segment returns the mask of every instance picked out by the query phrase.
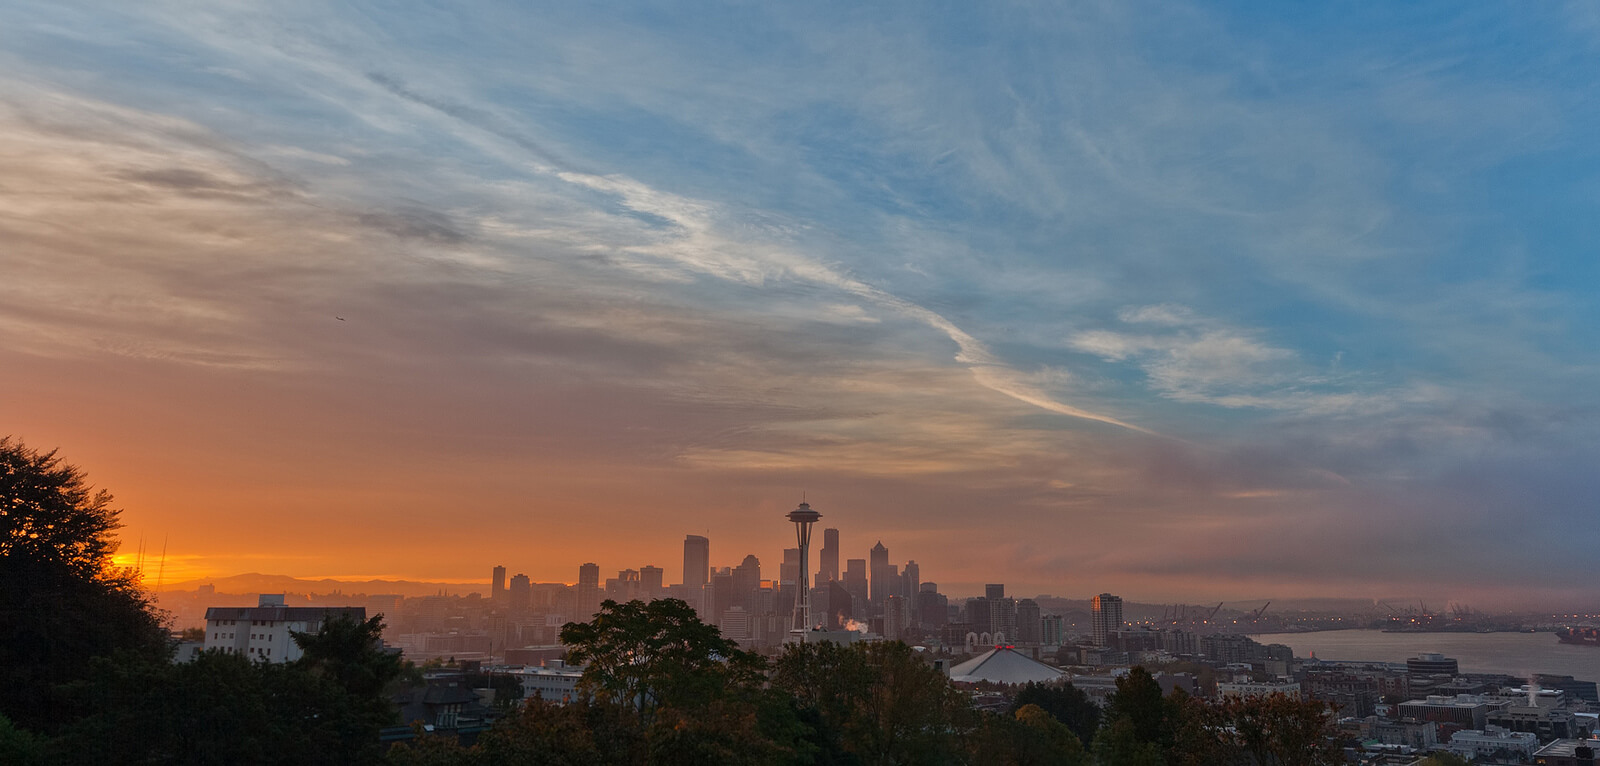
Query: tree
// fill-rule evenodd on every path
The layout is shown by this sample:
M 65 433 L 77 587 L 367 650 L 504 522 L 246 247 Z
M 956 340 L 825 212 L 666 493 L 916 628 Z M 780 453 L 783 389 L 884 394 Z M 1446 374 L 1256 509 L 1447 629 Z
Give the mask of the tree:
M 1092 749 L 1095 763 L 1104 766 L 1165 766 L 1166 762 L 1162 749 L 1158 743 L 1140 740 L 1134 723 L 1128 716 L 1121 716 L 1109 719 L 1097 734 Z
M 32 733 L 15 727 L 10 720 L 3 715 L 0 715 L 0 763 L 28 764 L 45 762 L 45 743 Z
M 1332 711 L 1321 701 L 1295 699 L 1281 693 L 1268 696 L 1233 697 L 1222 700 L 1217 706 L 1226 727 L 1257 764 L 1283 766 L 1333 766 L 1344 763 L 1341 749 L 1334 737 Z
M 568 661 L 585 665 L 580 688 L 600 701 L 637 708 L 641 721 L 647 722 L 659 706 L 693 707 L 696 701 L 717 697 L 730 683 L 757 681 L 764 663 L 760 657 L 739 650 L 733 641 L 723 638 L 716 627 L 701 622 L 689 604 L 677 599 L 663 599 L 647 603 L 637 600 L 622 604 L 607 599 L 591 623 L 568 623 L 561 629 L 560 640 L 569 647 Z
M 701 622 L 685 601 L 668 599 L 649 602 L 634 601 L 622 604 L 607 600 L 591 623 L 568 623 L 560 633 L 570 662 L 586 664 L 579 689 L 593 696 L 597 708 L 633 715 L 650 763 L 722 763 L 777 764 L 806 758 L 811 752 L 793 705 L 766 688 L 765 659 L 741 650 L 714 627 Z
M 525 764 L 532 766 L 605 766 L 646 762 L 646 744 L 636 716 L 617 705 L 592 703 L 581 699 L 565 706 L 534 698 L 513 714 L 501 719 L 481 737 L 471 753 L 474 762 L 490 766 Z
M 71 763 L 158 762 L 187 763 L 226 762 L 286 763 L 278 756 L 288 746 L 299 746 L 305 738 L 293 729 L 294 718 L 285 716 L 286 680 L 281 666 L 259 666 L 243 655 L 210 650 L 183 664 L 98 658 L 91 677 L 68 686 L 67 695 L 89 713 L 67 724 L 55 745 L 63 760 Z
M 1035 705 L 1068 727 L 1080 742 L 1091 742 L 1100 723 L 1101 711 L 1083 691 L 1068 683 L 1058 685 L 1030 682 L 1017 692 L 1008 711 L 1014 715 L 1026 706 Z
M 95 659 L 90 675 L 65 687 L 63 696 L 88 713 L 67 724 L 53 744 L 64 761 L 72 763 L 176 763 L 369 764 L 381 761 L 380 728 L 393 720 L 393 712 L 383 688 L 399 672 L 399 661 L 376 646 L 375 637 L 382 624 L 374 621 L 330 620 L 317 633 L 296 635 L 306 656 L 287 665 L 253 660 L 245 655 L 215 650 L 200 653 L 193 662 L 178 664 L 117 656 Z
M 290 668 L 323 683 L 324 687 L 302 703 L 303 714 L 323 731 L 337 737 L 337 751 L 341 763 L 377 762 L 383 752 L 378 740 L 379 730 L 396 719 L 395 708 L 387 693 L 389 685 L 401 676 L 405 666 L 398 654 L 381 649 L 382 615 L 376 615 L 363 621 L 341 616 L 324 620 L 316 633 L 295 633 L 291 636 L 303 654 Z
M 426 732 L 421 722 L 413 722 L 411 740 L 394 744 L 385 754 L 385 762 L 391 766 L 469 766 L 482 762 L 480 751 L 463 748 L 459 743 L 459 738 L 453 731 L 447 735 L 439 735 Z
M 1167 757 L 1168 766 L 1210 766 L 1244 761 L 1241 748 L 1231 735 L 1231 724 L 1218 706 L 1196 698 L 1178 688 L 1167 698 L 1174 711 L 1173 745 Z
M 110 493 L 92 488 L 79 468 L 63 463 L 53 452 L 38 452 L 9 437 L 0 438 L 0 584 L 0 689 L 0 712 L 24 727 L 39 732 L 52 732 L 82 712 L 68 709 L 56 691 L 65 684 L 85 678 L 93 658 L 121 652 L 128 656 L 157 661 L 171 656 L 171 641 L 132 572 L 113 568 L 111 557 L 118 545 L 113 534 L 120 526 Z
M 1417 766 L 1469 766 L 1469 761 L 1457 754 L 1449 752 L 1439 752 L 1430 755 L 1417 763 Z
M 982 714 L 982 723 L 969 742 L 970 763 L 974 766 L 1081 766 L 1085 761 L 1086 755 L 1080 742 L 1070 729 L 1037 705 L 1028 704 L 1009 715 Z
M 1116 680 L 1116 692 L 1111 695 L 1103 719 L 1109 723 L 1127 722 L 1134 742 L 1154 744 L 1163 754 L 1172 748 L 1178 710 L 1175 704 L 1164 696 L 1158 682 L 1141 666 L 1134 666 L 1128 674 Z
M 795 698 L 804 719 L 813 721 L 817 732 L 813 740 L 833 762 L 848 762 L 845 756 L 869 764 L 940 764 L 958 760 L 963 738 L 978 725 L 969 700 L 949 685 L 948 679 L 901 642 L 856 643 L 845 647 L 827 642 L 815 644 L 791 644 L 775 663 L 772 687 Z
M 877 724 L 869 721 L 860 709 L 871 694 L 874 676 L 865 653 L 833 642 L 789 644 L 775 661 L 771 681 L 773 688 L 787 695 L 799 709 L 799 716 L 810 725 L 810 741 L 819 752 L 818 763 L 859 763 L 857 752 L 871 736 L 864 730 Z

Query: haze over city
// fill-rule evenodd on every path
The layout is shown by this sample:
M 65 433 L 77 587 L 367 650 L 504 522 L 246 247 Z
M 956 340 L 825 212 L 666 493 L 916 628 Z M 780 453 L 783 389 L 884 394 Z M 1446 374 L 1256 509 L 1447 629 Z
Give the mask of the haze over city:
M 0 37 L 0 430 L 79 465 L 124 508 L 121 563 L 161 556 L 169 583 L 246 573 L 484 583 L 496 563 L 540 581 L 570 582 L 585 561 L 608 573 L 654 563 L 676 582 L 685 534 L 707 535 L 717 567 L 754 553 L 773 570 L 794 539 L 783 515 L 806 498 L 858 559 L 878 540 L 952 594 L 1003 581 L 1011 593 L 1085 598 L 1107 590 L 1141 602 L 1413 595 L 1493 607 L 1591 606 L 1599 452 L 1596 142 L 1600 14 L 1587 4 L 1250 8 L 1234 4 L 875 5 L 604 7 L 129 4 L 90 8 L 17 1 Z

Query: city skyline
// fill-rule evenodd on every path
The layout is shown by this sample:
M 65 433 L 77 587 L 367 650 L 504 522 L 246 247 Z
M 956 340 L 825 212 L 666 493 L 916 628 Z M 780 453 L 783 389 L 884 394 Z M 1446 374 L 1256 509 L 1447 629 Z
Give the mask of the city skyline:
M 106 6 L 20 1 L 0 37 L 0 431 L 80 466 L 124 508 L 120 563 L 159 561 L 163 583 L 239 573 L 478 582 L 494 562 L 549 582 L 592 560 L 606 570 L 679 562 L 686 533 L 779 567 L 787 512 L 806 499 L 842 530 L 841 567 L 883 542 L 942 586 L 1005 582 L 1012 593 L 1111 593 L 1150 602 L 1408 594 L 1483 606 L 1591 604 L 1592 508 L 1600 492 L 1600 265 L 1594 237 L 1600 14 L 1584 5 L 1422 3 L 1333 9 L 1190 3 L 1013 6 L 617 7 Z

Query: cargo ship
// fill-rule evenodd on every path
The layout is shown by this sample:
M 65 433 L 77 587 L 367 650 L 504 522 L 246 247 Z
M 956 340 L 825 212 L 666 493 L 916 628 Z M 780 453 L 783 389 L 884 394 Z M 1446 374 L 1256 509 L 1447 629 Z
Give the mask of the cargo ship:
M 1567 627 L 1555 632 L 1560 643 L 1592 646 L 1600 646 L 1600 628 L 1583 626 L 1579 627 Z

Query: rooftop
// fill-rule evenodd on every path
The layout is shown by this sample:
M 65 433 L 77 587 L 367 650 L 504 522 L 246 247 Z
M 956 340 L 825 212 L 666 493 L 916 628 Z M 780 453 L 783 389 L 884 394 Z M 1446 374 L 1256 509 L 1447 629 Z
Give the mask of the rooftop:
M 993 683 L 1014 684 L 1053 681 L 1063 677 L 1063 671 L 1032 659 L 1008 647 L 997 647 L 987 653 L 951 668 L 950 675 L 952 681 L 970 683 L 985 681 Z

